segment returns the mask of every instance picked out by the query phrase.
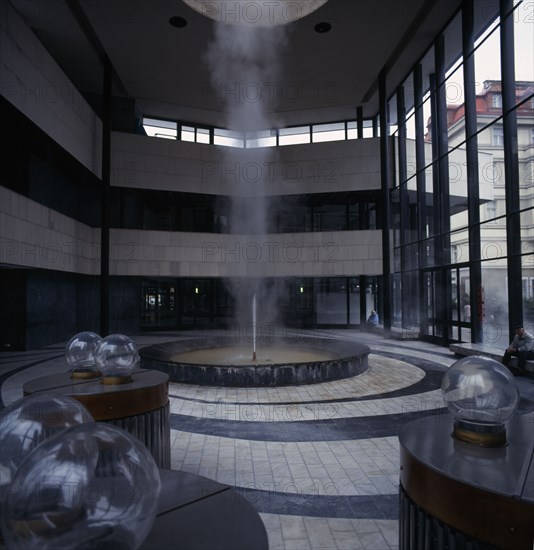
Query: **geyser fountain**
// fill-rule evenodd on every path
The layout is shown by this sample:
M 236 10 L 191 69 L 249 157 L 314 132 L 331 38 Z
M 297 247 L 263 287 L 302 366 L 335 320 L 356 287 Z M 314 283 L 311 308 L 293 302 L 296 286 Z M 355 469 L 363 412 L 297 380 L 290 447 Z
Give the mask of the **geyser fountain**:
M 229 280 L 229 290 L 235 302 L 236 322 L 247 329 L 252 328 L 252 334 L 235 339 L 230 332 L 226 337 L 177 341 L 151 346 L 140 350 L 141 366 L 166 371 L 172 381 L 215 386 L 271 386 L 315 383 L 351 377 L 366 371 L 369 351 L 367 346 L 325 338 L 276 338 L 258 330 L 257 318 L 261 319 L 262 327 L 277 325 L 279 295 L 266 289 L 252 278 L 246 286 L 237 277 Z M 230 90 L 243 87 L 260 90 L 268 83 L 278 90 L 284 49 L 289 44 L 286 25 L 322 6 L 327 0 L 270 3 L 260 2 L 213 2 L 208 6 L 195 0 L 186 0 L 187 4 L 215 20 L 214 37 L 206 57 L 215 90 Z M 269 226 L 267 218 L 266 199 L 267 189 L 256 181 L 240 181 L 247 178 L 242 177 L 228 192 L 230 198 L 254 197 L 254 209 L 244 208 L 241 200 L 234 200 L 229 215 L 230 233 L 261 242 L 268 240 Z M 235 131 L 254 133 L 284 124 L 279 120 L 274 121 L 278 97 L 268 93 L 253 97 L 223 94 L 219 98 L 226 113 L 226 127 Z M 270 165 L 272 149 L 267 147 L 254 147 L 254 162 L 261 168 Z M 235 166 L 241 159 L 236 149 L 228 148 L 224 158 L 229 166 Z M 229 14 L 244 15 L 239 21 Z M 250 273 L 248 269 L 243 269 L 243 275 Z M 252 324 L 248 318 L 252 310 Z

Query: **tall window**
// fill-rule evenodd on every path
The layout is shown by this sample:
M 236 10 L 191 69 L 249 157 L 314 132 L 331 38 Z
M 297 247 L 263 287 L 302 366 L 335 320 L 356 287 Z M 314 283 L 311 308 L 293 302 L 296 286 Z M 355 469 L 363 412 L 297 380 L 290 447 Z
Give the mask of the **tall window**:
M 473 0 L 475 35 L 474 47 L 463 56 L 461 40 L 462 28 L 461 14 L 449 22 L 435 48 L 443 48 L 442 56 L 424 55 L 413 75 L 413 93 L 430 100 L 426 109 L 424 101 L 412 99 L 407 92 L 405 106 L 409 120 L 413 106 L 416 115 L 422 104 L 422 117 L 414 117 L 415 136 L 425 131 L 423 147 L 407 130 L 406 166 L 401 166 L 400 145 L 397 154 L 397 175 L 405 173 L 406 183 L 401 180 L 391 194 L 391 219 L 394 236 L 414 225 L 418 242 L 404 245 L 395 237 L 393 271 L 393 324 L 398 311 L 406 327 L 405 319 L 414 309 L 421 336 L 445 342 L 452 340 L 490 342 L 505 345 L 508 340 L 510 313 L 508 300 L 522 301 L 523 322 L 534 327 L 534 292 L 531 285 L 534 278 L 534 173 L 532 169 L 532 147 L 534 143 L 532 116 L 534 77 L 534 26 L 531 21 L 532 1 L 514 0 L 512 12 L 499 16 L 499 2 L 487 3 Z M 515 112 L 503 111 L 503 89 L 515 87 Z M 445 95 L 431 76 L 440 73 L 432 62 L 445 60 Z M 463 305 L 471 301 L 480 303 L 477 314 L 468 320 L 461 315 Z M 424 173 L 417 166 L 414 173 L 420 177 L 416 187 L 410 185 L 411 166 L 415 165 L 416 157 L 424 159 Z M 509 70 L 501 75 L 501 61 L 508 63 L 512 58 L 515 64 L 515 81 L 508 82 Z M 501 29 L 514 23 L 514 44 L 501 40 Z M 516 246 L 509 247 L 509 237 L 520 225 L 520 235 L 513 234 Z M 475 72 L 464 82 L 464 73 L 471 73 L 471 61 Z M 507 142 L 515 146 L 504 148 L 504 136 L 508 131 Z M 523 279 L 522 293 L 518 290 L 518 277 Z M 471 164 L 476 154 L 478 173 Z M 447 245 L 451 248 L 444 254 L 437 253 Z M 436 115 L 445 114 L 446 107 L 446 122 Z M 468 117 L 475 114 L 476 122 Z
M 491 103 L 493 108 L 502 108 L 502 95 L 500 94 L 493 94 L 491 98 Z
M 497 146 L 503 146 L 504 142 L 504 137 L 503 128 L 499 126 L 497 126 L 492 129 L 492 145 Z

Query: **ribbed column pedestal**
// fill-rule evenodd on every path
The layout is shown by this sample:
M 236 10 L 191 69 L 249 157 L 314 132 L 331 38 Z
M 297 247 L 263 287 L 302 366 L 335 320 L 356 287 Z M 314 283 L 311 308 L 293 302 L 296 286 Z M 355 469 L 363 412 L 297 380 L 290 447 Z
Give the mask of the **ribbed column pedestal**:
M 81 402 L 89 411 L 95 420 L 111 423 L 129 432 L 141 441 L 151 453 L 158 467 L 165 469 L 170 468 L 170 411 L 168 397 L 168 375 L 158 371 L 140 369 L 132 372 L 132 381 L 124 384 L 102 384 L 100 378 L 90 379 L 72 379 L 69 373 L 47 376 L 27 382 L 23 387 L 24 395 L 45 392 L 58 393 L 69 396 Z
M 506 425 L 508 445 L 496 448 L 482 447 L 461 441 L 453 436 L 453 419 L 448 415 L 430 416 L 405 424 L 400 435 L 400 525 L 399 550 L 533 550 L 534 543 L 534 414 L 513 417 Z

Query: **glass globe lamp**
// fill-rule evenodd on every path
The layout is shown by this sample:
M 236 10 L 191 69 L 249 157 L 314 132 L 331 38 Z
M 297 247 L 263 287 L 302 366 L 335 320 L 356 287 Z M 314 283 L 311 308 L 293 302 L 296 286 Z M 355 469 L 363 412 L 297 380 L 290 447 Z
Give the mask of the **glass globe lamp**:
M 506 445 L 506 431 L 505 424 L 512 416 L 516 410 L 519 403 L 519 392 L 514 378 L 510 371 L 495 359 L 479 356 L 469 356 L 459 360 L 452 365 L 443 377 L 441 387 L 443 398 L 447 407 L 454 417 L 454 430 L 453 434 L 457 439 L 481 446 L 495 447 Z
M 103 423 L 90 423 L 70 428 L 44 442 L 31 453 L 19 468 L 5 501 L 2 517 L 2 532 L 9 548 L 15 550 L 42 550 L 97 549 L 134 550 L 140 546 L 150 531 L 156 515 L 161 483 L 157 467 L 148 450 L 134 437 L 118 427 Z
M 113 334 L 104 338 L 99 342 L 95 352 L 96 363 L 101 372 L 103 377 L 102 382 L 106 384 L 117 384 L 126 383 L 131 381 L 131 373 L 139 361 L 139 356 L 134 342 L 128 337 L 121 334 Z
M 3 502 L 15 475 L 25 457 L 42 442 L 70 427 L 93 421 L 93 417 L 83 405 L 71 397 L 54 394 L 43 393 L 30 395 L 19 400 L 8 406 L 0 412 L 0 504 Z
M 101 376 L 95 361 L 95 351 L 98 343 L 102 337 L 94 332 L 86 331 L 75 334 L 68 342 L 65 349 L 65 358 L 67 362 L 72 369 L 71 373 L 71 377 L 75 379 L 88 379 Z
M 34 448 L 46 439 L 69 427 L 93 421 L 93 417 L 81 403 L 70 397 L 58 394 L 38 393 L 23 398 L 9 405 L 0 412 L 0 483 L 9 483 L 24 457 Z

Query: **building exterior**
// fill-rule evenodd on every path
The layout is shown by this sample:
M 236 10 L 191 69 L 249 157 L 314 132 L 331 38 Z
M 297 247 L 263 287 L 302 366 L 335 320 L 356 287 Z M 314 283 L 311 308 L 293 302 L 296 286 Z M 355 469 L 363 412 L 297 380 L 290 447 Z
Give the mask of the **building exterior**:
M 532 81 L 513 80 L 514 53 L 520 52 L 513 30 L 518 30 L 518 18 L 493 23 L 467 47 L 470 8 L 464 5 L 463 20 L 451 21 L 448 28 L 462 28 L 464 36 L 462 49 L 454 60 L 441 66 L 446 51 L 453 49 L 446 37 L 436 43 L 426 59 L 438 71 L 425 88 L 419 66 L 407 79 L 405 84 L 389 102 L 390 112 L 397 112 L 398 119 L 396 150 L 396 181 L 392 196 L 395 260 L 393 280 L 393 323 L 405 328 L 418 327 L 422 337 L 441 342 L 460 341 L 486 342 L 500 346 L 510 339 L 510 326 L 521 322 L 529 328 L 532 324 L 532 224 L 533 220 L 532 137 Z M 503 75 L 508 75 L 510 81 L 477 80 L 478 71 L 490 49 L 495 55 L 495 43 Z M 458 105 L 450 105 L 448 98 L 464 98 Z M 521 56 L 515 57 L 515 68 L 519 71 Z
M 476 96 L 477 125 L 482 134 L 478 142 L 479 154 L 483 152 L 490 156 L 482 167 L 481 176 L 489 185 L 492 198 L 480 206 L 481 223 L 481 253 L 488 261 L 488 266 L 483 284 L 484 306 L 482 313 L 485 328 L 484 335 L 487 342 L 503 344 L 508 340 L 507 319 L 508 304 L 507 297 L 502 290 L 507 287 L 506 236 L 506 197 L 503 146 L 503 125 L 498 121 L 492 125 L 491 132 L 483 130 L 495 117 L 502 107 L 501 81 L 485 81 L 481 93 Z M 517 124 L 517 144 L 520 200 L 523 206 L 533 205 L 534 201 L 534 102 L 531 97 L 534 90 L 534 82 L 516 82 Z M 522 292 L 524 321 L 530 326 L 534 319 L 534 266 L 531 254 L 534 244 L 534 218 L 527 209 L 524 214 L 521 235 L 521 251 L 526 254 L 522 262 Z M 456 230 L 451 244 L 453 261 L 461 264 L 468 254 L 468 232 L 460 230 L 467 226 L 467 211 L 451 217 L 452 230 Z M 448 113 L 450 143 L 453 147 L 461 138 L 465 123 L 464 105 L 449 106 Z M 469 289 L 469 279 L 465 278 L 455 283 L 462 289 Z M 461 309 L 467 304 L 462 304 L 461 289 L 457 299 Z M 453 311 L 453 316 L 458 317 L 458 311 Z M 464 313 L 464 321 L 470 321 Z
M 468 0 L 441 23 L 441 31 L 427 43 L 424 55 L 414 57 L 410 72 L 392 89 L 396 65 L 377 67 L 376 110 L 354 100 L 353 116 L 340 120 L 332 107 L 330 119 L 312 118 L 267 130 L 237 131 L 215 123 L 172 115 L 173 109 L 134 97 L 120 97 L 108 87 L 100 98 L 80 90 L 33 29 L 19 3 L 3 2 L 1 18 L 1 113 L 11 138 L 2 154 L 0 261 L 2 316 L 2 349 L 30 349 L 64 340 L 81 329 L 133 333 L 145 330 L 229 327 L 246 331 L 252 295 L 257 293 L 265 331 L 284 326 L 358 327 L 375 308 L 386 331 L 414 332 L 445 345 L 454 340 L 506 341 L 510 326 L 522 320 L 533 323 L 532 302 L 533 285 L 532 82 L 514 82 L 514 29 L 522 1 L 507 9 Z M 501 32 L 502 80 L 489 82 L 482 94 L 476 95 L 474 69 L 485 41 Z M 453 76 L 462 83 L 463 105 L 447 109 L 447 86 Z M 204 89 L 208 97 L 221 92 Z M 104 76 L 112 69 L 103 62 Z

